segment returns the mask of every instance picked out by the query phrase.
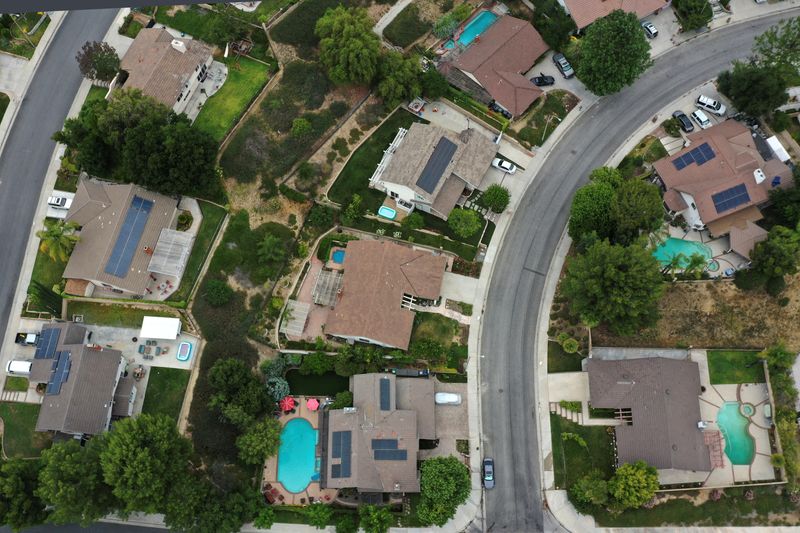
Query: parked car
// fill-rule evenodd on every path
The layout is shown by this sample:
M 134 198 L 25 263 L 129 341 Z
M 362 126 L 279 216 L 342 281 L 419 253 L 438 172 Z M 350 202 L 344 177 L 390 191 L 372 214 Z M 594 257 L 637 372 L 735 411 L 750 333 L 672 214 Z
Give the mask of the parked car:
M 673 113 L 672 116 L 675 119 L 679 121 L 680 127 L 685 133 L 689 133 L 694 130 L 694 126 L 691 122 L 688 116 L 682 111 L 678 110 Z
M 21 375 L 26 376 L 30 375 L 31 371 L 32 364 L 30 361 L 16 360 L 12 360 L 7 363 L 6 370 L 7 373 L 13 375 Z
M 575 72 L 570 64 L 562 53 L 556 53 L 553 57 L 553 61 L 565 79 L 572 78 L 575 74 Z
M 720 102 L 710 97 L 704 95 L 700 95 L 697 99 L 695 105 L 699 108 L 710 112 L 715 114 L 719 116 L 724 116 L 727 110 L 726 106 Z
M 512 114 L 510 112 L 503 108 L 494 101 L 493 101 L 488 105 L 489 109 L 495 112 L 499 113 L 505 117 L 505 118 L 510 119 L 512 118 Z
M 495 158 L 492 163 L 492 166 L 500 170 L 509 174 L 515 173 L 517 167 L 512 163 L 501 158 Z
M 15 340 L 16 344 L 28 345 L 33 346 L 37 344 L 39 336 L 39 334 L 35 333 L 26 333 L 22 332 L 17 334 Z
M 554 85 L 555 81 L 555 77 L 545 75 L 544 73 L 540 73 L 540 75 L 532 78 L 531 81 L 537 86 L 549 86 Z
M 486 489 L 490 489 L 494 488 L 495 483 L 494 474 L 494 467 L 493 458 L 488 457 L 483 459 L 483 484 Z
M 642 21 L 641 25 L 647 37 L 650 39 L 656 38 L 658 34 L 658 30 L 655 25 L 648 21 Z
M 65 197 L 55 196 L 50 196 L 48 199 L 48 205 L 56 209 L 62 209 L 66 210 L 70 208 L 72 201 L 71 199 Z
M 461 395 L 456 393 L 439 392 L 435 394 L 435 404 L 440 405 L 460 405 L 462 401 Z
M 703 111 L 698 109 L 691 113 L 691 118 L 699 125 L 701 129 L 706 129 L 712 126 L 711 122 L 707 116 Z

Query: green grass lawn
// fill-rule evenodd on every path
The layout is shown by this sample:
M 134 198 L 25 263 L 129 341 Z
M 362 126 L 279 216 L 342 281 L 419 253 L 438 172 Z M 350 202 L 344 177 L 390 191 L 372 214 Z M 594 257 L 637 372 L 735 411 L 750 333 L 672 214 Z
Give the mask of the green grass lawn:
M 4 115 L 10 103 L 10 99 L 8 95 L 4 93 L 0 93 L 0 121 L 2 121 Z
M 40 408 L 39 404 L 0 402 L 0 417 L 3 421 L 4 426 L 3 437 L 3 452 L 10 458 L 17 458 L 38 457 L 43 449 L 48 448 L 53 440 L 50 434 L 35 432 L 35 427 Z
M 59 260 L 52 260 L 49 255 L 38 249 L 31 279 L 39 282 L 47 288 L 51 288 L 56 284 L 61 282 L 66 265 L 66 263 Z
M 303 375 L 296 369 L 287 371 L 286 378 L 292 394 L 301 395 L 335 396 L 336 393 L 348 390 L 349 384 L 349 378 L 340 376 L 333 372 L 329 372 L 322 375 Z
M 218 14 L 208 11 L 197 6 L 191 5 L 185 10 L 176 10 L 171 17 L 167 14 L 172 6 L 159 6 L 156 16 L 156 22 L 170 27 L 212 44 L 212 40 L 208 37 L 213 34 L 213 27 L 215 18 L 219 16 Z
M 709 371 L 711 384 L 765 383 L 765 377 L 762 364 L 755 351 L 725 351 L 711 350 L 707 352 Z
M 78 301 L 68 301 L 67 317 L 70 321 L 74 315 L 83 315 L 84 323 L 107 326 L 129 328 L 141 328 L 143 316 L 172 317 L 180 316 L 176 311 L 145 309 L 132 307 L 122 304 L 103 304 L 94 302 Z
M 190 375 L 188 370 L 169 368 L 151 367 L 146 390 L 142 411 L 144 413 L 155 415 L 167 415 L 177 423 L 183 403 Z
M 12 35 L 5 45 L 0 46 L 0 50 L 28 58 L 32 57 L 36 47 L 41 39 L 50 22 L 49 17 L 40 25 L 35 34 L 27 36 L 27 40 L 24 35 L 33 28 L 41 17 L 39 13 L 33 12 L 22 14 L 11 27 Z
M 203 218 L 194 242 L 192 250 L 186 265 L 179 289 L 169 297 L 169 301 L 186 301 L 199 275 L 205 260 L 209 252 L 214 239 L 226 212 L 222 207 L 200 200 L 199 203 Z
M 207 100 L 193 125 L 208 133 L 218 141 L 222 140 L 244 113 L 249 105 L 266 83 L 268 78 L 268 67 L 256 61 L 244 57 L 234 61 L 233 59 L 223 60 L 228 66 L 228 75 L 227 79 L 219 91 Z
M 558 342 L 552 341 L 548 341 L 548 373 L 571 372 L 582 371 L 581 363 L 583 356 L 579 354 L 567 354 Z
M 452 344 L 454 335 L 458 333 L 458 322 L 442 315 L 433 313 L 416 312 L 411 338 L 411 343 L 424 339 L 436 341 L 448 348 Z
M 347 204 L 353 195 L 357 193 L 363 197 L 363 206 L 373 212 L 377 211 L 386 195 L 378 190 L 368 188 L 369 179 L 383 156 L 383 152 L 389 145 L 397 134 L 399 128 L 408 128 L 414 122 L 429 123 L 402 109 L 398 109 L 354 152 L 348 162 L 342 170 L 328 193 L 328 197 L 333 201 L 343 205 Z
M 607 480 L 613 475 L 614 455 L 611 435 L 607 431 L 607 426 L 582 426 L 569 421 L 555 414 L 551 414 L 550 419 L 552 435 L 553 457 L 556 487 L 560 489 L 568 488 L 582 477 L 594 469 L 600 470 Z M 562 433 L 576 433 L 586 441 L 587 449 L 582 448 L 573 440 L 564 441 L 561 437 Z
M 265 17 L 269 18 L 280 9 L 294 4 L 296 0 L 264 0 L 259 5 L 254 12 L 254 13 L 258 18 Z
M 431 28 L 430 24 L 422 20 L 419 16 L 419 9 L 416 4 L 412 3 L 405 7 L 385 29 L 383 33 L 384 37 L 393 44 L 405 48 L 421 37 Z
M 6 391 L 23 392 L 27 391 L 29 386 L 29 381 L 27 378 L 16 376 L 7 376 L 4 388 Z

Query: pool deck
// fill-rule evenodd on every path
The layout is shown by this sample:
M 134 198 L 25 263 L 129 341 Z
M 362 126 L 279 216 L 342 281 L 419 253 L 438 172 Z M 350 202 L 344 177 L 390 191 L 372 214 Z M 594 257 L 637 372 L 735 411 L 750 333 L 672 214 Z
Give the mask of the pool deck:
M 321 489 L 319 482 L 312 481 L 301 493 L 293 493 L 289 491 L 277 480 L 278 462 L 277 456 L 272 456 L 265 462 L 262 479 L 262 492 L 265 496 L 268 492 L 275 500 L 274 505 L 305 505 L 314 501 L 331 502 L 335 499 L 338 493 L 337 489 Z M 293 419 L 300 418 L 307 420 L 315 429 L 319 430 L 319 421 L 320 415 L 319 411 L 312 411 L 306 405 L 306 401 L 312 397 L 300 396 L 294 396 L 297 404 L 294 412 L 284 414 L 278 419 L 282 426 Z M 324 397 L 314 397 L 322 401 Z
M 728 236 L 724 236 L 719 238 L 711 238 L 707 230 L 684 230 L 679 227 L 667 226 L 668 230 L 668 237 L 684 240 L 703 243 L 711 249 L 712 258 L 720 264 L 720 268 L 716 271 L 709 273 L 712 278 L 717 277 L 727 277 L 723 274 L 726 269 L 732 268 L 736 270 L 747 268 L 749 260 L 730 250 L 730 241 Z

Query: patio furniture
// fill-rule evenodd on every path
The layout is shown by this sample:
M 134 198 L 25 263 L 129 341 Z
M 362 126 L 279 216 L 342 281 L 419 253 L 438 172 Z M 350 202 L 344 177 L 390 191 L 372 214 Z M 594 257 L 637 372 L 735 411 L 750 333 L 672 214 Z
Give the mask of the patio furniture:
M 160 356 L 162 352 L 162 349 L 159 347 L 155 347 L 155 354 L 156 356 Z
M 272 488 L 272 484 L 270 483 L 268 483 L 265 485 L 267 489 L 271 489 Z
M 163 347 L 161 353 L 163 354 L 161 355 L 166 355 L 168 353 L 169 349 L 169 347 Z
M 301 498 L 301 504 L 304 504 L 302 505 L 306 504 L 306 498 Z
M 145 346 L 143 345 L 139 345 L 138 349 L 138 353 L 140 354 L 144 354 L 145 352 Z
M 145 352 L 144 350 L 145 355 L 149 355 L 150 354 L 152 350 L 151 347 L 147 346 L 146 348 L 145 346 Z
M 285 498 L 283 494 L 281 494 L 278 496 L 278 500 L 282 502 Z
M 154 358 L 154 356 L 152 355 L 144 355 L 144 359 L 147 360 L 153 360 Z

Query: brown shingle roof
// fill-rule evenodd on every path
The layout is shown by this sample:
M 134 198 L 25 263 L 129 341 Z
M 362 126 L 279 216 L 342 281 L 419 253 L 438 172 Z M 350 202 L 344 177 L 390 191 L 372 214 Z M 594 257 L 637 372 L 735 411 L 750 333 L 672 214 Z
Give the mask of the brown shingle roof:
M 412 378 L 396 378 L 396 405 L 399 410 L 417 411 L 417 432 L 420 439 L 432 440 L 436 439 L 436 431 L 434 403 L 434 383 L 432 379 Z
M 671 469 L 701 471 L 711 471 L 710 454 L 697 423 L 701 420 L 699 401 L 701 386 L 697 363 L 665 358 L 649 358 L 618 360 L 602 360 L 589 358 L 587 369 L 589 375 L 590 401 L 594 408 L 630 409 L 632 414 L 632 425 L 615 426 L 619 464 L 643 460 L 659 469 Z
M 582 29 L 589 25 L 596 20 L 606 16 L 616 9 L 636 14 L 639 19 L 643 18 L 665 7 L 669 4 L 669 0 L 564 0 L 570 14 L 575 22 L 578 29 Z
M 172 108 L 190 76 L 195 75 L 196 66 L 206 63 L 212 52 L 211 46 L 195 39 L 176 39 L 164 28 L 145 28 L 140 31 L 121 61 L 121 69 L 127 71 L 129 75 L 123 88 L 135 88 Z M 184 43 L 186 51 L 182 53 L 171 46 L 174 39 Z
M 386 345 L 407 349 L 413 324 L 414 312 L 401 307 L 404 294 L 431 300 L 439 298 L 446 261 L 445 256 L 437 256 L 427 251 L 415 249 L 388 241 L 371 241 L 352 241 L 348 243 L 343 265 L 344 273 L 341 294 L 325 326 L 326 333 L 336 336 L 359 337 L 371 339 Z
M 731 249 L 740 255 L 749 259 L 751 253 L 755 245 L 767 238 L 768 232 L 748 219 L 743 226 L 733 226 L 730 231 L 730 241 Z
M 501 105 L 514 115 L 521 115 L 543 91 L 521 75 L 529 70 L 540 56 L 546 52 L 548 47 L 541 36 L 529 22 L 506 15 L 500 18 L 454 60 L 453 65 L 462 71 L 470 73 L 491 95 Z

